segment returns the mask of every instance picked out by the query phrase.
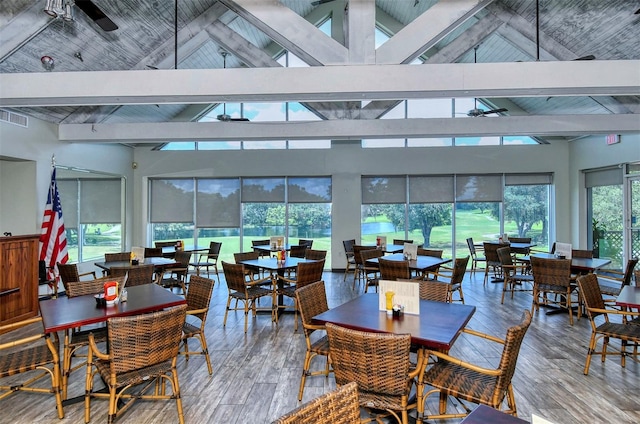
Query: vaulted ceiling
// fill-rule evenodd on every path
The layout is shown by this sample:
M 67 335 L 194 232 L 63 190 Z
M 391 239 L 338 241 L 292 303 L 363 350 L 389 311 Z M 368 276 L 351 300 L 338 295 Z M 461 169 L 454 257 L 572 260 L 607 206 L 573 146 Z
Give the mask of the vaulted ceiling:
M 43 12 L 45 0 L 2 0 L 0 14 L 0 107 L 59 124 L 61 138 L 71 141 L 127 141 L 151 143 L 169 139 L 258 139 L 277 132 L 279 138 L 357 138 L 361 135 L 408 136 L 510 133 L 569 136 L 600 132 L 640 132 L 640 16 L 639 3 L 622 0 L 439 0 L 279 0 L 179 0 L 175 2 L 143 0 L 95 0 L 95 4 L 119 27 L 107 32 L 85 12 L 86 1 L 73 5 L 74 21 L 52 18 Z M 309 126 L 296 130 L 285 124 L 277 127 L 256 123 L 214 123 L 215 129 L 185 125 L 221 101 L 285 101 L 300 101 L 319 117 L 334 124 Z M 455 97 L 481 97 L 488 108 L 507 108 L 499 120 L 463 119 L 419 120 L 410 125 L 392 120 L 383 124 L 372 122 L 405 98 Z M 311 67 L 285 70 L 277 59 L 288 50 Z M 375 26 L 392 38 L 375 48 Z M 332 38 L 316 28 L 331 17 Z M 44 55 L 53 58 L 54 67 L 47 71 L 40 60 Z M 222 51 L 229 52 L 224 68 Z

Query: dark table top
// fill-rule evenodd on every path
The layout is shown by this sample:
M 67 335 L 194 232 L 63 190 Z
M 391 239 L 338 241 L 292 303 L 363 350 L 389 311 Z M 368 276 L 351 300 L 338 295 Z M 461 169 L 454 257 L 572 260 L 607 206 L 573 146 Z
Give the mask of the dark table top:
M 241 263 L 248 266 L 261 268 L 266 270 L 275 271 L 281 270 L 292 269 L 297 267 L 298 263 L 305 262 L 316 262 L 313 260 L 302 258 L 287 256 L 284 262 L 281 262 L 274 258 L 273 257 L 239 261 Z
M 609 264 L 612 260 L 600 258 L 571 258 L 571 266 L 572 270 L 583 272 L 592 272 Z M 551 259 L 557 259 L 556 254 L 546 253 L 537 253 L 530 255 L 537 257 Z
M 461 423 L 462 424 L 528 424 L 528 422 L 485 405 L 480 405 L 470 413 Z
M 156 311 L 186 303 L 185 298 L 177 295 L 155 284 L 145 284 L 127 288 L 127 301 L 104 307 L 98 307 L 94 295 L 89 295 L 74 297 L 60 297 L 55 299 L 43 300 L 39 302 L 41 316 L 42 316 L 44 329 L 46 333 L 61 331 L 77 327 L 103 322 L 112 317 L 129 316 Z
M 266 244 L 264 245 L 258 245 L 252 246 L 253 249 L 259 251 L 268 253 L 269 252 L 274 252 L 282 250 L 282 246 L 273 248 L 272 245 Z M 286 251 L 290 251 L 291 244 L 285 244 L 284 247 Z
M 314 317 L 313 322 L 317 324 L 324 324 L 329 322 L 349 328 L 362 331 L 382 332 L 400 334 L 410 333 L 413 343 L 429 349 L 438 349 L 448 351 L 458 337 L 460 330 L 464 328 L 475 312 L 475 306 L 420 300 L 420 315 L 404 314 L 398 318 L 394 318 L 387 315 L 386 311 L 379 311 L 378 294 L 366 293 L 350 301 Z
M 156 267 L 165 267 L 172 266 L 180 264 L 173 259 L 161 257 L 151 257 L 147 258 L 144 258 L 144 264 L 152 264 Z M 113 267 L 134 267 L 138 265 L 133 265 L 128 261 L 114 261 L 106 262 L 102 261 L 93 263 L 98 267 L 105 270 L 109 270 Z
M 409 266 L 410 270 L 426 270 L 438 267 L 439 266 L 451 262 L 451 259 L 445 258 L 441 258 L 430 256 L 418 255 L 416 260 L 409 260 Z M 396 253 L 394 254 L 382 256 L 383 259 L 389 260 L 400 261 L 404 260 L 404 257 L 402 253 Z M 373 258 L 366 261 L 368 262 L 377 264 L 379 258 Z
M 615 305 L 630 308 L 640 308 L 640 287 L 625 285 L 622 289 L 616 300 Z
M 529 249 L 533 247 L 537 246 L 537 244 L 532 242 L 526 243 L 515 242 L 511 242 L 507 241 L 507 242 L 511 248 L 518 249 Z M 499 241 L 489 241 L 485 243 L 497 244 L 501 244 L 500 243 Z

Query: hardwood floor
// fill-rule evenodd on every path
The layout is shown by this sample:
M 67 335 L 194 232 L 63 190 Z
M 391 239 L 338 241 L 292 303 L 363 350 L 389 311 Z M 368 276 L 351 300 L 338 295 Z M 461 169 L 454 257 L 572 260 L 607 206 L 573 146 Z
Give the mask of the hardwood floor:
M 303 334 L 293 331 L 293 315 L 283 315 L 277 326 L 271 322 L 269 315 L 260 315 L 255 319 L 250 318 L 247 335 L 243 331 L 244 315 L 240 312 L 230 312 L 226 328 L 222 326 L 227 290 L 222 277 L 222 286 L 216 283 L 207 325 L 207 335 L 213 368 L 213 376 L 208 375 L 203 357 L 192 357 L 187 363 L 181 355 L 178 367 L 186 423 L 192 424 L 205 423 L 268 423 L 298 405 L 297 396 L 305 345 Z M 566 314 L 547 316 L 542 309 L 534 317 L 521 349 L 516 372 L 513 381 L 519 417 L 529 420 L 533 412 L 557 424 L 584 423 L 640 423 L 640 364 L 628 359 L 626 368 L 621 368 L 619 357 L 609 357 L 604 365 L 595 356 L 588 376 L 582 375 L 591 330 L 587 319 L 576 320 L 571 327 Z M 478 306 L 469 327 L 501 337 L 505 335 L 506 328 L 518 320 L 523 309 L 531 308 L 531 294 L 516 292 L 513 300 L 507 296 L 504 305 L 500 304 L 501 284 L 483 284 L 483 272 L 467 276 L 463 284 L 466 302 Z M 65 407 L 65 418 L 61 421 L 56 418 L 53 397 L 39 394 L 18 393 L 0 401 L 0 423 L 83 423 L 83 402 Z M 475 340 L 463 335 L 458 340 L 450 353 L 480 365 L 495 367 L 501 353 L 500 346 L 481 340 Z M 136 423 L 177 422 L 174 402 L 140 402 L 122 417 L 119 423 Z M 362 291 L 352 292 L 352 280 L 342 281 L 342 273 L 324 273 L 330 307 L 340 304 Z M 333 378 L 308 377 L 304 397 L 305 401 L 336 387 Z M 81 369 L 71 376 L 69 396 L 81 395 L 84 390 L 84 373 Z M 97 400 L 92 402 L 92 422 L 105 422 L 107 413 L 107 401 Z M 0 336 L 0 343 L 15 335 Z M 427 408 L 436 411 L 436 404 L 430 403 Z M 314 366 L 320 367 L 324 364 L 319 359 Z M 452 424 L 462 420 L 447 420 Z

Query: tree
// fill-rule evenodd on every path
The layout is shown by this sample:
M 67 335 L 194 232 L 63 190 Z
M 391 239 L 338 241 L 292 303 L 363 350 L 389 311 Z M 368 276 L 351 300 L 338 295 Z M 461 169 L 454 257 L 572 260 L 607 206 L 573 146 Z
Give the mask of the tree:
M 547 213 L 548 207 L 548 187 L 545 185 L 524 185 L 522 186 L 507 186 L 504 191 L 504 205 L 505 221 L 512 221 L 516 224 L 518 232 L 518 237 L 526 237 L 528 233 L 537 222 L 542 222 L 543 228 L 546 228 Z M 492 210 L 492 215 L 499 217 L 496 210 Z M 543 230 L 542 235 L 543 239 L 547 236 Z
M 432 229 L 439 226 L 450 225 L 451 223 L 452 209 L 451 204 L 412 204 L 409 208 L 409 231 L 420 230 L 424 240 L 424 247 L 430 246 L 430 237 Z M 385 214 L 393 224 L 397 231 L 403 229 L 405 224 L 405 204 L 384 205 L 382 208 Z

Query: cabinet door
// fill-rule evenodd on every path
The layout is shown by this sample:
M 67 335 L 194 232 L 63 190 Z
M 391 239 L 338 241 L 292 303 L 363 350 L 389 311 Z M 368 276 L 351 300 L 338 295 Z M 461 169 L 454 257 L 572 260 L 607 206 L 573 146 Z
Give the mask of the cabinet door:
M 37 291 L 38 287 L 37 276 L 37 253 L 38 241 L 33 239 L 23 239 L 12 241 L 5 241 L 0 246 L 0 293 L 2 293 L 0 301 L 0 322 L 7 323 L 21 320 L 37 315 Z

